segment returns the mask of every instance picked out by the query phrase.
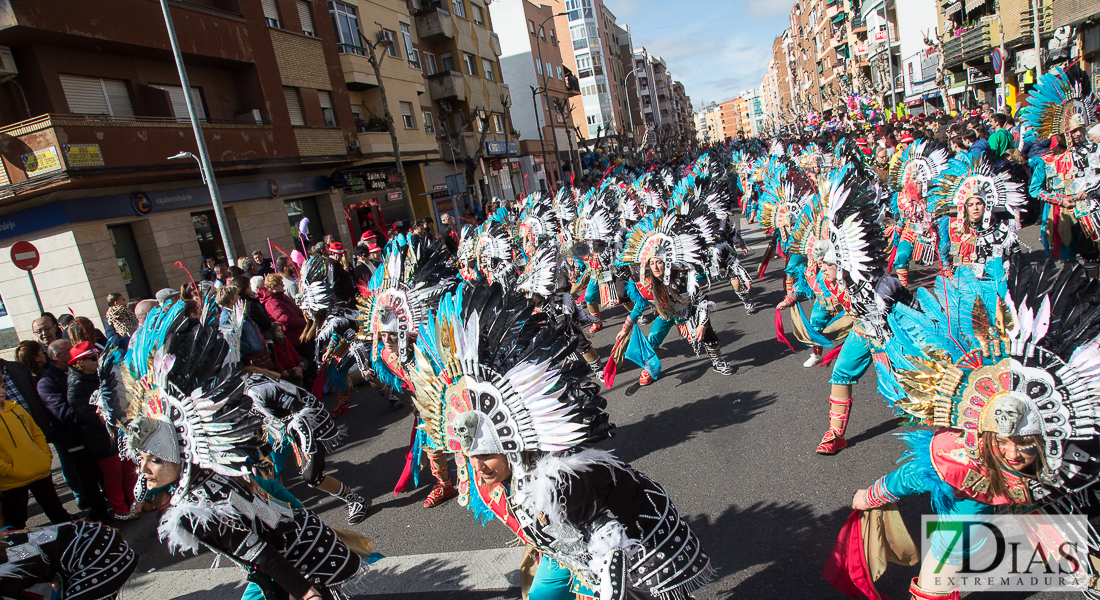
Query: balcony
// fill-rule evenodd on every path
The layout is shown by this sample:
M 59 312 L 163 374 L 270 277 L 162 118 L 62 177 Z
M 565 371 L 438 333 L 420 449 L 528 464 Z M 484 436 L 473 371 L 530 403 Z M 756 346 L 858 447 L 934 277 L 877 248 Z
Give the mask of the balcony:
M 432 41 L 448 40 L 454 38 L 454 28 L 450 13 L 438 7 L 416 14 L 415 21 L 418 35 L 421 40 Z
M 581 94 L 579 80 L 580 79 L 570 74 L 565 76 L 565 82 L 566 92 L 568 97 L 573 97 Z
M 167 161 L 167 157 L 182 151 L 197 152 L 189 122 L 180 123 L 174 118 L 141 117 L 122 119 L 100 115 L 47 114 L 0 129 L 0 195 L 9 196 L 47 187 L 55 187 L 94 176 L 109 179 L 111 183 L 123 183 L 128 178 L 147 177 L 161 166 L 165 172 L 180 169 L 180 163 Z M 217 171 L 251 168 L 269 159 L 279 158 L 271 127 L 265 124 L 242 122 L 209 122 L 202 125 L 211 157 Z
M 497 33 L 493 32 L 490 37 L 490 43 L 494 56 L 499 58 L 502 54 L 502 52 L 499 35 Z
M 991 23 L 987 22 L 970 29 L 955 37 L 945 40 L 943 45 L 944 59 L 944 67 L 949 68 L 958 66 L 964 62 L 987 55 L 994 44 Z
M 378 81 L 367 57 L 353 52 L 346 52 L 344 47 L 341 46 L 339 59 L 347 87 L 350 91 L 363 91 L 378 87 Z
M 430 96 L 433 101 L 446 100 L 466 101 L 466 95 L 464 79 L 461 73 L 454 71 L 444 71 L 429 77 L 428 87 Z

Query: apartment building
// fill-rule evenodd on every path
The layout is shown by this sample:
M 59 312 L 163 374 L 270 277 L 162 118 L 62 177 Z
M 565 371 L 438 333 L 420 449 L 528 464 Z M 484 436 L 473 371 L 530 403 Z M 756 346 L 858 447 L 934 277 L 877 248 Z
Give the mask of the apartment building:
M 505 197 L 512 184 L 510 169 L 504 169 L 505 160 L 517 150 L 507 106 L 519 102 L 523 95 L 514 99 L 504 81 L 498 58 L 501 53 L 499 36 L 493 32 L 491 14 L 483 0 L 408 0 L 418 38 L 415 45 L 427 84 L 427 93 L 419 97 L 422 108 L 430 105 L 434 129 L 440 145 L 441 161 L 424 165 L 424 175 L 436 214 L 454 210 L 460 201 L 443 193 L 440 181 L 449 179 L 449 188 L 461 187 L 465 193 L 461 202 L 488 201 L 493 197 Z M 456 170 L 461 177 L 459 186 L 453 176 Z
M 672 94 L 674 101 L 674 110 L 679 127 L 678 138 L 679 143 L 684 147 L 689 146 L 696 135 L 691 100 L 686 93 L 684 85 L 679 81 L 672 82 Z
M 696 133 L 697 138 L 701 143 L 708 144 L 721 143 L 727 136 L 725 132 L 721 118 L 721 110 L 718 104 L 712 103 L 694 114 Z
M 318 26 L 332 31 L 345 82 L 361 157 L 353 165 L 341 170 L 341 192 L 347 226 L 356 240 L 365 230 L 381 228 L 382 224 L 409 218 L 437 217 L 429 192 L 436 186 L 446 184 L 445 175 L 438 169 L 429 177 L 431 163 L 442 165 L 437 130 L 437 114 L 428 95 L 424 69 L 429 56 L 422 48 L 415 23 L 405 0 L 347 0 L 328 3 L 329 19 L 316 24 L 302 21 L 303 30 L 314 31 Z M 383 86 L 401 150 L 403 168 L 411 196 L 409 204 L 404 202 L 382 101 Z M 374 51 L 380 61 L 381 83 L 369 61 L 370 46 L 379 42 Z M 294 17 L 285 13 L 275 13 L 281 18 Z
M 573 170 L 575 151 L 577 143 L 570 101 L 580 95 L 579 80 L 563 61 L 562 38 L 555 26 L 552 7 L 527 0 L 497 0 L 489 6 L 493 21 L 499 31 L 501 50 L 500 65 L 504 78 L 515 95 L 510 113 L 518 135 L 519 153 L 525 160 L 512 159 L 520 167 L 514 170 L 514 189 L 522 194 L 524 181 L 530 188 L 548 190 L 552 184 Z
M 7 0 L 0 27 L 0 42 L 12 55 L 0 101 L 0 237 L 4 256 L 16 240 L 32 241 L 42 255 L 34 276 L 44 311 L 85 315 L 101 326 L 107 293 L 122 292 L 131 298 L 147 298 L 162 287 L 178 287 L 188 279 L 177 263 L 197 274 L 204 256 L 231 261 L 215 220 L 208 193 L 195 161 L 168 159 L 182 152 L 198 153 L 185 105 L 185 93 L 195 101 L 223 199 L 233 249 L 240 255 L 277 246 L 288 252 L 295 247 L 294 225 L 307 216 L 312 239 L 329 233 L 350 244 L 341 191 L 333 189 L 334 173 L 359 158 L 358 137 L 326 4 L 319 1 L 199 0 L 173 1 L 170 8 L 190 76 L 191 90 L 182 90 L 159 4 L 145 0 L 116 0 L 110 3 L 68 2 L 64 0 Z M 30 338 L 30 321 L 40 313 L 28 276 L 6 261 L 0 264 L 0 292 L 19 338 Z
M 749 118 L 749 103 L 741 97 L 738 97 L 733 99 L 719 104 L 719 113 L 723 131 L 726 137 L 736 137 L 741 136 L 748 137 L 751 133 L 752 124 Z
M 548 0 L 554 12 L 557 30 L 569 33 L 572 52 L 562 51 L 564 62 L 579 78 L 581 96 L 572 102 L 574 122 L 578 123 L 581 136 L 585 139 L 594 139 L 600 136 L 617 136 L 629 128 L 619 96 L 622 91 L 622 67 L 617 57 L 619 50 L 615 35 L 617 26 L 613 15 L 600 0 Z M 617 139 L 612 141 L 611 147 L 617 147 Z

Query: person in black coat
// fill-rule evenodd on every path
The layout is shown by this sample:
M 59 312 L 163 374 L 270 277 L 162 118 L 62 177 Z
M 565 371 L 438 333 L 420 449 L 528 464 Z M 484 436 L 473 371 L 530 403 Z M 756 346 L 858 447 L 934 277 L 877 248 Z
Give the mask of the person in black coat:
M 67 340 L 57 340 L 50 344 L 48 351 L 49 363 L 46 371 L 38 383 L 37 390 L 44 407 L 50 414 L 52 427 L 55 437 L 54 445 L 60 458 L 66 455 L 71 464 L 72 474 L 64 472 L 64 461 L 62 466 L 66 481 L 77 499 L 78 507 L 90 509 L 89 518 L 96 521 L 112 520 L 106 499 L 100 489 L 101 473 L 95 460 L 85 446 L 76 414 L 68 403 L 68 364 L 72 344 Z
M 111 438 L 104 421 L 92 401 L 92 396 L 99 386 L 97 351 L 92 342 L 82 342 L 72 347 L 70 354 L 68 380 L 68 403 L 74 414 L 85 449 L 98 466 L 102 475 L 103 490 L 113 510 L 112 517 L 117 520 L 128 521 L 136 518 L 140 513 L 130 512 L 134 501 L 134 488 L 137 478 L 137 473 L 132 463 L 123 463 L 119 456 L 117 443 Z

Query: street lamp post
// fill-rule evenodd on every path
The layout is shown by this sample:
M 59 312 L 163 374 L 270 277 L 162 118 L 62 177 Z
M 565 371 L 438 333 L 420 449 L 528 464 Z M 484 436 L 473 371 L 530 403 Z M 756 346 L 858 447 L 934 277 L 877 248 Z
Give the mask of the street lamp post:
M 227 260 L 231 261 L 236 257 L 229 231 L 222 201 L 207 147 L 204 138 L 200 122 L 197 117 L 188 77 L 174 28 L 169 7 L 167 0 L 160 0 L 161 6 L 166 24 L 171 47 L 180 79 L 186 106 L 196 141 L 199 154 L 198 160 L 201 174 L 209 190 L 224 248 L 227 254 Z
M 548 115 L 552 113 L 549 97 L 549 91 L 547 77 L 552 74 L 546 72 L 546 66 L 541 57 L 541 41 L 544 37 L 543 30 L 545 23 L 554 18 L 560 16 L 566 16 L 568 12 L 560 12 L 549 16 L 540 23 L 535 41 L 540 66 L 544 69 L 542 87 L 546 109 Z M 563 175 L 553 119 L 552 118 L 547 122 L 550 126 L 559 178 L 560 181 Z M 546 162 L 545 147 L 540 130 L 540 142 L 543 146 L 543 151 L 544 163 Z M 538 120 L 538 108 L 536 104 L 536 124 Z M 547 165 L 543 165 L 545 170 Z
M 549 165 L 546 153 L 546 149 L 544 140 L 542 127 L 537 127 L 541 151 L 544 162 L 544 172 Z M 538 107 L 537 98 L 542 89 L 531 86 L 533 107 L 535 111 L 536 123 L 538 123 L 539 110 Z
M 627 113 L 630 131 L 632 160 L 637 151 L 635 135 L 632 117 L 632 107 L 628 99 Z M 637 85 L 638 79 L 636 74 L 636 70 L 632 68 L 630 72 L 624 79 L 623 84 L 624 89 L 628 89 L 628 80 L 631 75 L 635 76 L 636 85 Z

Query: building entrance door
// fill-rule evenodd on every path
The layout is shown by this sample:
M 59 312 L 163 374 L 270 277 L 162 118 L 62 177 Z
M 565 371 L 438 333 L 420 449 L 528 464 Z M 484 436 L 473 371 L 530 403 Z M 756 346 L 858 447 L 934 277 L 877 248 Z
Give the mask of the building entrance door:
M 210 210 L 191 214 L 194 229 L 204 264 L 207 257 L 214 257 L 217 263 L 225 263 L 233 266 L 226 256 L 223 242 L 214 211 Z
M 126 288 L 126 292 L 129 299 L 147 299 L 153 297 L 131 225 L 127 223 L 108 226 L 108 230 L 118 265 Z
M 297 237 L 299 230 L 299 223 L 304 219 L 308 219 L 308 224 L 306 228 L 310 244 L 315 244 L 323 240 L 324 234 L 316 199 L 311 197 L 291 200 L 286 200 L 284 203 L 289 222 Z M 302 242 L 300 240 L 297 245 L 301 246 Z M 308 252 L 300 248 L 308 256 Z

